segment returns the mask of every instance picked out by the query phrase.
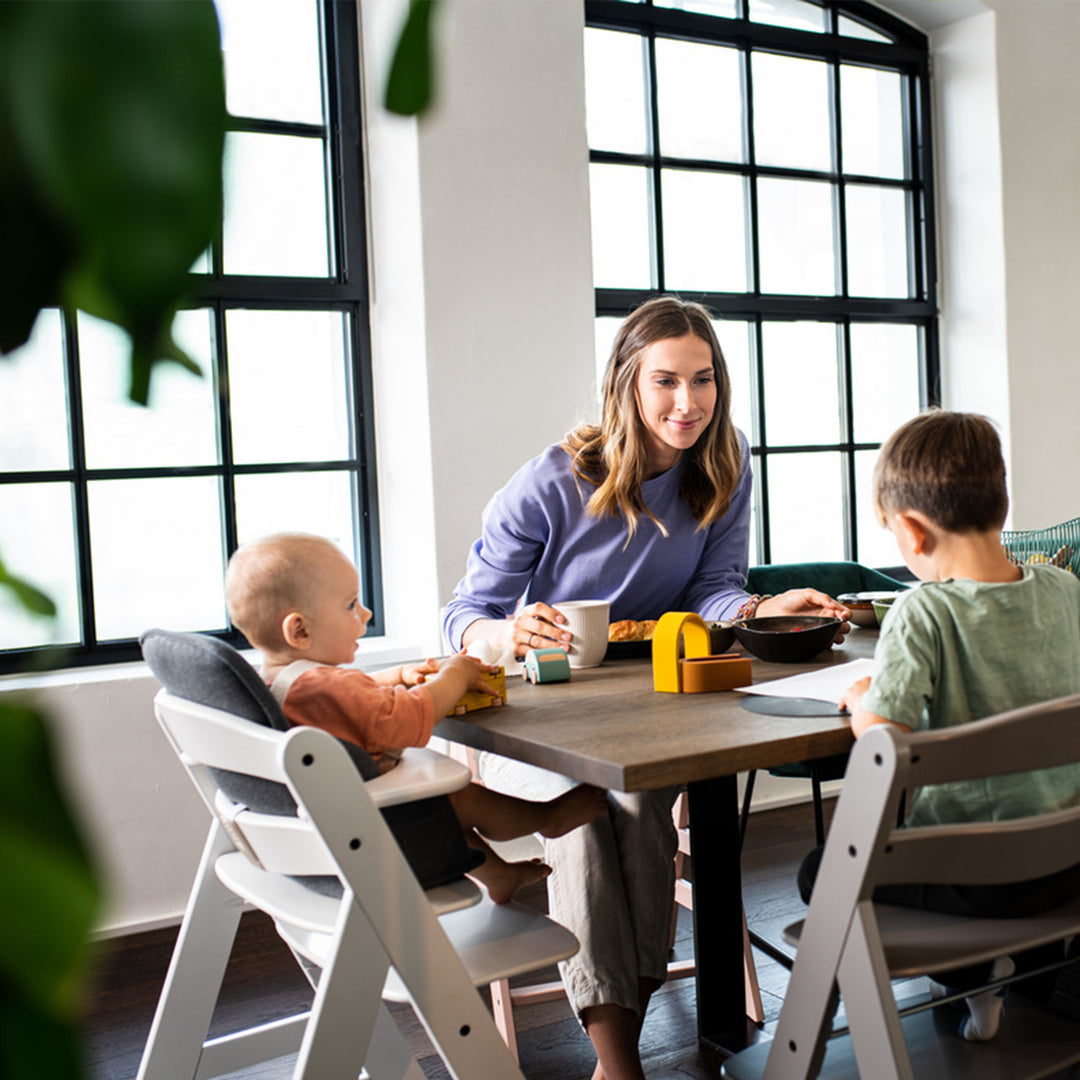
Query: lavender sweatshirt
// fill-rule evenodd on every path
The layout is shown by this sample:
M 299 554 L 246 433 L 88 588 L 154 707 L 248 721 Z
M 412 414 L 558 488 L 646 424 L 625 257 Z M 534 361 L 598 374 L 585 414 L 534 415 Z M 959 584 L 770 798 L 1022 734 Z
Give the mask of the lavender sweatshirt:
M 573 477 L 570 455 L 556 444 L 525 464 L 491 500 L 483 513 L 482 534 L 470 551 L 465 574 L 445 612 L 444 634 L 455 649 L 461 648 L 462 633 L 479 618 L 502 619 L 514 613 L 519 603 L 542 601 L 556 606 L 560 600 L 607 599 L 611 604 L 610 619 L 654 619 L 671 610 L 696 612 L 706 619 L 731 618 L 745 598 L 752 479 L 749 449 L 741 431 L 742 471 L 727 514 L 721 520 L 701 530 L 678 492 L 681 463 L 642 484 L 642 501 L 667 528 L 666 538 L 651 520 L 643 517 L 628 544 L 625 519 L 610 516 L 590 517 L 584 509 L 594 487 Z

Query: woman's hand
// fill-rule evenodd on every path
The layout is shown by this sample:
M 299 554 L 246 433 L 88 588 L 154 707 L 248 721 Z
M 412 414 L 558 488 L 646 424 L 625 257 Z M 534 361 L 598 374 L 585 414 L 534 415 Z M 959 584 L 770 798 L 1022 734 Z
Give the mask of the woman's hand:
M 845 636 L 850 631 L 850 611 L 826 594 L 811 588 L 793 589 L 761 601 L 756 612 L 756 616 L 805 615 L 819 615 L 830 618 L 840 618 L 841 624 L 834 641 L 835 644 L 842 644 Z
M 555 609 L 544 602 L 536 602 L 521 609 L 511 623 L 511 638 L 507 645 L 512 645 L 515 657 L 522 658 L 529 649 L 558 647 L 568 652 L 572 634 L 564 627 L 565 617 Z

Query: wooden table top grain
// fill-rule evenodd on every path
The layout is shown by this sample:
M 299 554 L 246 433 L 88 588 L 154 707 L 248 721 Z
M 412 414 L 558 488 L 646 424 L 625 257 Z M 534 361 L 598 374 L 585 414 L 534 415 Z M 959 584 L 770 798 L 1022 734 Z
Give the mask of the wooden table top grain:
M 594 669 L 575 669 L 570 682 L 534 685 L 522 679 L 509 679 L 507 706 L 444 719 L 436 727 L 437 736 L 540 766 L 604 788 L 633 791 L 687 783 L 839 753 L 849 749 L 853 741 L 846 716 L 771 716 L 749 711 L 741 704 L 746 695 L 730 691 L 696 694 L 655 693 L 650 660 L 611 660 Z M 755 658 L 751 664 L 754 684 L 872 656 L 878 633 L 854 626 L 845 642 L 809 662 L 797 664 L 768 663 Z

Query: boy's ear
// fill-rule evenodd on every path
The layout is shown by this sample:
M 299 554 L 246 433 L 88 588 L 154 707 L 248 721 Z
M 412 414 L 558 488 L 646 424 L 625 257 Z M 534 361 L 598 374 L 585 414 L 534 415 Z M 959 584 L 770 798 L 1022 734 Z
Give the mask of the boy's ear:
M 307 650 L 311 644 L 311 637 L 305 617 L 300 612 L 291 612 L 282 620 L 282 635 L 284 640 L 289 647 L 300 650 Z
M 896 514 L 897 519 L 907 535 L 913 554 L 918 555 L 928 554 L 933 542 L 933 530 L 928 520 L 919 511 L 906 511 Z

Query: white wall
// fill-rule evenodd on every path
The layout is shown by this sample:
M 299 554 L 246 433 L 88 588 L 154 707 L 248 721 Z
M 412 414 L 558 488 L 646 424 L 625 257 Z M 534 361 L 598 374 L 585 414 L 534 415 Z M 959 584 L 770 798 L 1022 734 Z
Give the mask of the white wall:
M 1080 74 L 1073 51 L 1080 36 L 1080 5 L 1073 0 L 983 0 L 989 11 L 948 25 L 932 34 L 937 127 L 936 138 L 942 267 L 943 390 L 946 406 L 987 412 L 1002 426 L 1010 481 L 1012 528 L 1041 528 L 1080 514 L 1080 488 L 1068 466 L 1080 452 L 1080 384 L 1076 359 L 1080 341 L 1074 310 L 1080 286 L 1080 209 L 1077 198 L 1080 158 L 1076 119 L 1080 105 Z
M 487 498 L 524 459 L 558 437 L 590 408 L 594 370 L 580 3 L 570 0 L 451 0 L 441 10 L 441 100 L 437 113 L 419 123 L 385 116 L 376 106 L 386 48 L 404 0 L 363 0 L 373 275 L 373 329 L 382 542 L 390 641 L 369 663 L 437 649 L 437 610 L 457 581 Z M 1070 463 L 1076 459 L 1078 379 L 1072 361 L 1080 228 L 1073 193 L 1079 178 L 1075 119 L 1080 77 L 1068 49 L 1080 30 L 1080 4 L 1050 0 L 986 0 L 993 13 L 969 15 L 935 31 L 945 342 L 945 383 L 949 405 L 984 409 L 999 418 L 1009 436 L 1016 526 L 1046 524 L 1079 512 Z M 175 918 L 182 909 L 207 819 L 158 732 L 149 709 L 155 685 L 139 665 L 49 677 L 44 701 L 54 716 L 64 771 L 112 890 L 102 927 L 117 930 Z M 938 13 L 953 0 L 921 0 Z M 20 684 L 7 678 L 0 694 Z

